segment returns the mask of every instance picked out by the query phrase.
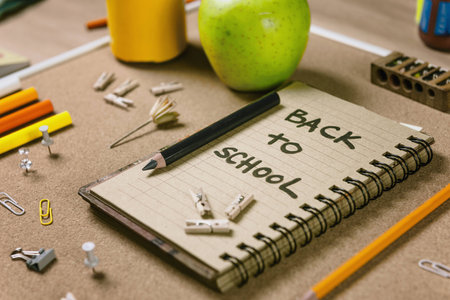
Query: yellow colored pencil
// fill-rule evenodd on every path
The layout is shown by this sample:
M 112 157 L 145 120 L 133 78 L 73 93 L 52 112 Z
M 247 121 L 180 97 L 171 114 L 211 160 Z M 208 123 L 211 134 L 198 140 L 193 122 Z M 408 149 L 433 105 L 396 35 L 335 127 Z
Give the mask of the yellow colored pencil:
M 358 253 L 327 276 L 315 285 L 299 299 L 306 300 L 315 300 L 323 298 L 337 286 L 359 269 L 379 253 L 401 236 L 443 203 L 450 198 L 450 183 L 447 186 L 393 226 Z

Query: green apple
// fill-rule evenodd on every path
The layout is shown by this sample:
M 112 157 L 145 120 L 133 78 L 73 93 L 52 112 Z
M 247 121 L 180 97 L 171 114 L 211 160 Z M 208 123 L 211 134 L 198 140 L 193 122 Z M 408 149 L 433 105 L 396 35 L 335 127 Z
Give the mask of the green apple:
M 306 0 L 201 0 L 198 19 L 201 44 L 215 72 L 224 83 L 233 89 L 240 91 L 258 91 L 271 89 L 277 86 L 290 77 L 295 70 L 305 50 L 309 34 L 310 18 L 309 7 Z

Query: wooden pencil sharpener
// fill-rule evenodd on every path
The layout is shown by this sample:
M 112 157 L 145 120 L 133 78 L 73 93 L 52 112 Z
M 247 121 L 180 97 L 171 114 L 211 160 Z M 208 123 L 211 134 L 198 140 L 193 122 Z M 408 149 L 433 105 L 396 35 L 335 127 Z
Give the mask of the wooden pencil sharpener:
M 440 67 L 424 62 L 413 57 L 409 57 L 398 52 L 394 52 L 387 56 L 378 59 L 371 63 L 371 82 L 375 84 L 429 106 L 449 114 L 450 110 L 450 71 Z

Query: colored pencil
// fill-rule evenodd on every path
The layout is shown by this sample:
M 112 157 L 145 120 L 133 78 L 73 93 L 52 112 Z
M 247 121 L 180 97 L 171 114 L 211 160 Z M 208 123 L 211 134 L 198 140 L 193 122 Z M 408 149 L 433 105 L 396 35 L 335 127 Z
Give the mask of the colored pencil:
M 53 106 L 50 100 L 44 100 L 44 101 L 33 104 L 26 107 L 15 112 L 9 114 L 1 118 L 0 119 L 0 134 L 12 129 L 13 129 L 26 123 L 53 112 Z
M 257 116 L 275 106 L 279 104 L 280 100 L 279 95 L 275 92 L 273 92 L 247 105 L 231 114 L 177 143 L 163 150 L 152 157 L 150 161 L 142 170 L 148 170 L 158 168 L 162 168 L 172 163 L 202 146 L 210 142 L 242 124 Z
M 442 204 L 450 198 L 450 183 L 447 186 L 406 216 L 354 256 L 331 273 L 315 285 L 300 299 L 305 300 L 313 300 L 321 299 L 325 296 L 341 283 L 396 240 L 420 221 Z

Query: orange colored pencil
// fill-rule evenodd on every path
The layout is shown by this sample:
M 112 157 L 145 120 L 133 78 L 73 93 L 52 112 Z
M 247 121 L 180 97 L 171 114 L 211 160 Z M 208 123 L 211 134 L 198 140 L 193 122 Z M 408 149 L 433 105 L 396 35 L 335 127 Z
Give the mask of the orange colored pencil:
M 38 95 L 37 92 L 34 87 L 30 87 L 30 88 L 20 91 L 8 96 L 1 99 L 0 100 L 0 115 L 5 113 L 37 99 L 38 99 Z
M 450 183 L 447 186 L 393 226 L 358 253 L 315 285 L 300 299 L 305 300 L 315 300 L 323 298 L 337 286 L 346 279 L 363 266 L 370 260 L 401 236 L 438 207 L 450 198 Z
M 20 110 L 0 118 L 0 134 L 7 131 L 15 128 L 28 122 L 50 113 L 53 112 L 53 106 L 50 100 L 45 100 L 29 106 L 28 106 Z
M 103 27 L 107 26 L 107 18 L 99 18 L 101 19 L 92 20 L 87 22 L 86 25 L 87 29 L 93 29 L 101 27 Z

